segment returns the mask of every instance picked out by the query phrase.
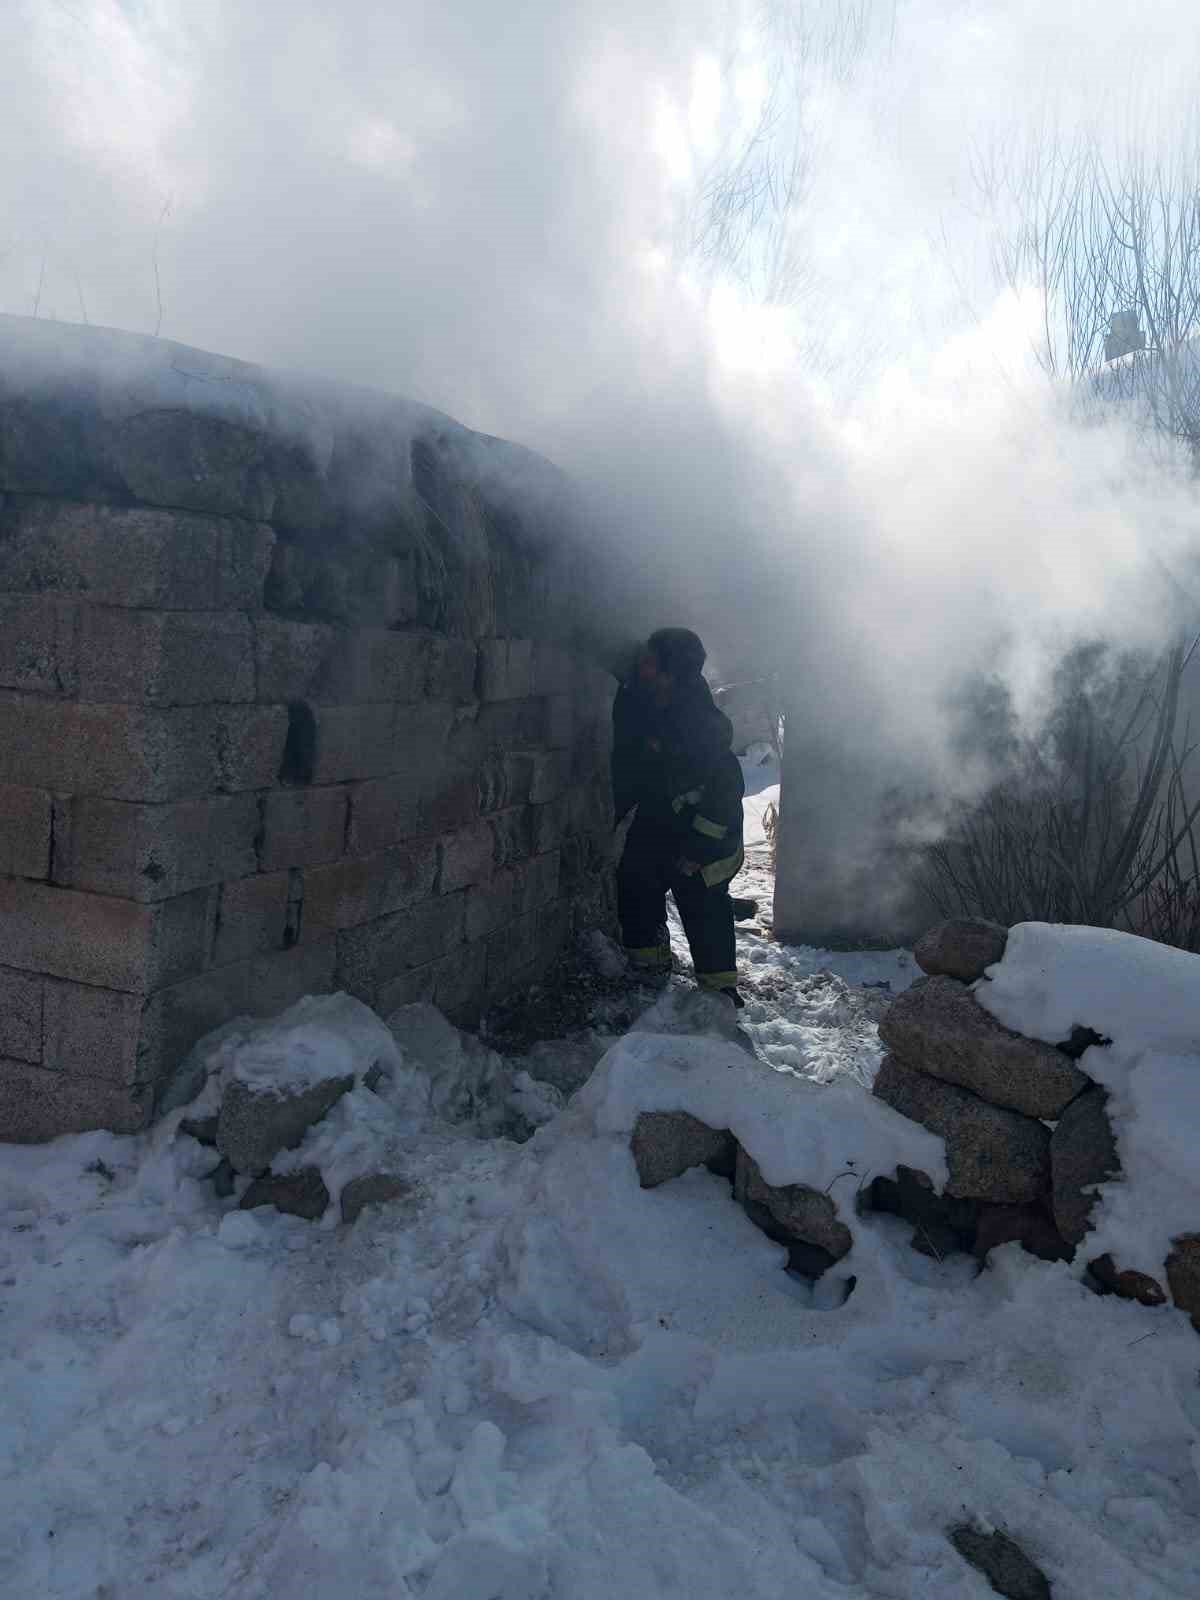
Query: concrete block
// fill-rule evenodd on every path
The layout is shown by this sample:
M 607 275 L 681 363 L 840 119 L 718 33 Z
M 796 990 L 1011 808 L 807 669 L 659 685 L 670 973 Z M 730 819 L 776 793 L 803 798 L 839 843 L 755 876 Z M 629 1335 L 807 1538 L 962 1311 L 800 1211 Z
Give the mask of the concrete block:
M 565 889 L 562 903 L 568 908 L 570 916 L 570 931 L 572 936 L 598 929 L 619 938 L 615 926 L 615 896 L 607 892 L 602 880 L 593 880 L 590 885 L 584 885 L 568 893 Z
M 418 806 L 418 831 L 423 834 L 441 834 L 467 825 L 476 819 L 481 812 L 478 774 L 436 770 L 424 780 Z
M 221 539 L 218 578 L 215 586 L 217 593 L 214 609 L 257 611 L 262 605 L 265 584 L 275 540 L 275 532 L 268 523 L 223 518 L 220 525 Z
M 483 762 L 479 770 L 479 812 L 484 815 L 510 807 L 520 805 L 529 800 L 534 779 L 535 753 L 530 751 L 492 752 Z
M 144 996 L 49 978 L 44 983 L 43 1059 L 46 1067 L 121 1084 L 131 1084 L 141 1079 L 138 1049 Z
M 77 1076 L 16 1061 L 0 1060 L 0 1142 L 33 1143 L 48 1141 L 60 1135 L 104 1128 L 120 1133 L 136 1133 L 147 1126 L 153 1109 L 149 1084 L 118 1085 L 100 1078 Z
M 256 844 L 260 826 L 259 799 L 252 793 L 148 805 L 86 797 L 70 802 L 69 847 L 56 853 L 55 881 L 72 887 L 149 902 L 167 899 L 192 889 L 253 873 L 257 867 Z
M 379 627 L 348 628 L 265 616 L 255 621 L 259 700 L 302 700 L 316 704 L 346 705 L 421 701 L 429 698 L 455 702 L 474 696 L 475 647 L 423 632 Z
M 350 858 L 305 870 L 303 924 L 306 939 L 310 931 L 353 928 L 399 911 L 432 895 L 436 876 L 438 847 L 433 840 L 417 840 L 365 857 Z
M 52 799 L 47 790 L 0 783 L 0 874 L 43 879 L 49 876 L 52 832 Z
M 394 707 L 389 703 L 319 707 L 316 711 L 316 756 L 313 780 L 321 785 L 385 775 L 396 772 L 399 766 L 393 746 Z
M 531 785 L 528 798 L 535 804 L 542 804 L 561 795 L 567 786 L 569 759 L 565 751 L 554 750 L 535 752 L 532 761 Z
M 250 1015 L 258 1017 L 275 1016 L 307 994 L 325 993 L 333 990 L 337 948 L 333 935 L 315 939 L 293 949 L 258 956 L 246 963 L 250 991 L 246 1009 Z
M 75 694 L 77 683 L 76 634 L 77 605 L 72 601 L 43 595 L 0 595 L 0 688 L 52 695 Z
M 43 981 L 41 977 L 0 967 L 0 1058 L 13 1059 L 35 1063 L 41 1062 L 43 1057 Z
M 545 743 L 546 701 L 541 698 L 513 699 L 480 705 L 474 726 L 474 736 L 481 755 L 495 749 L 506 753 L 516 748 L 537 746 Z
M 612 829 L 614 825 L 612 790 L 609 776 L 606 772 L 589 782 L 572 787 L 568 793 L 570 813 L 568 828 L 571 833 L 581 833 Z
M 419 832 L 434 831 L 419 826 L 419 810 L 424 788 L 424 777 L 414 772 L 386 778 L 369 780 L 349 788 L 350 821 L 348 835 L 349 852 L 356 855 L 366 855 L 388 847 Z
M 587 840 L 577 835 L 567 835 L 560 848 L 560 886 L 563 893 L 573 898 L 585 891 L 587 877 Z
M 569 939 L 572 929 L 571 907 L 565 900 L 554 900 L 538 910 L 536 926 L 536 963 L 541 971 L 546 970 L 559 958 Z
M 497 929 L 514 920 L 515 889 L 514 869 L 505 869 L 495 873 L 490 883 L 472 886 L 466 893 L 466 911 L 465 930 L 467 939 L 473 941 L 486 939 Z
M 329 624 L 297 621 L 264 614 L 255 618 L 253 624 L 257 698 L 262 702 L 281 703 L 298 700 L 316 703 L 332 696 L 329 690 L 329 664 L 343 631 Z
M 292 873 L 285 870 L 244 877 L 221 884 L 214 929 L 211 966 L 220 967 L 267 951 L 284 949 L 289 923 L 289 904 L 291 897 Z
M 274 534 L 264 525 L 178 511 L 111 506 L 15 495 L 7 497 L 0 513 L 0 592 L 82 596 L 93 604 L 192 610 L 254 609 L 260 606 Z
M 216 777 L 213 711 L 205 707 L 167 709 L 70 703 L 0 692 L 0 772 L 17 784 L 134 801 L 165 801 L 213 789 Z
M 611 727 L 608 723 L 593 722 L 577 728 L 571 752 L 569 782 L 573 784 L 587 784 L 609 770 L 611 751 Z
M 617 842 L 610 828 L 574 835 L 569 835 L 562 845 L 560 883 L 564 891 L 574 895 L 588 890 L 593 880 L 611 873 L 616 864 L 615 857 Z
M 534 852 L 539 854 L 559 848 L 567 832 L 570 819 L 570 795 L 564 794 L 545 804 L 531 807 L 532 847 Z
M 404 555 L 385 558 L 376 562 L 371 569 L 371 589 L 377 598 L 378 612 L 382 619 L 390 625 L 408 625 L 415 622 L 421 609 L 421 596 L 415 591 L 413 551 L 406 551 Z
M 480 822 L 448 835 L 441 841 L 441 862 L 438 882 L 439 892 L 446 893 L 487 882 L 493 876 L 494 836 L 491 827 L 485 823 Z
M 485 941 L 461 945 L 439 963 L 433 997 L 434 1003 L 448 1018 L 461 1026 L 471 1025 L 478 1021 L 486 995 L 487 949 Z
M 337 979 L 340 986 L 372 1005 L 384 985 L 400 974 L 434 961 L 462 942 L 464 936 L 465 894 L 442 895 L 376 922 L 338 933 Z
M 345 844 L 348 797 L 347 788 L 336 787 L 274 790 L 265 796 L 260 862 L 264 872 L 274 872 L 288 867 L 314 865 L 340 858 Z
M 332 678 L 335 695 L 340 700 L 354 702 L 415 702 L 426 698 L 430 667 L 430 636 L 421 633 L 380 628 L 357 628 L 344 635 L 334 661 Z
M 380 984 L 372 1003 L 378 1014 L 386 1019 L 395 1011 L 406 1006 L 421 1003 L 436 1004 L 435 994 L 438 977 L 445 961 L 453 958 L 443 958 L 402 972 Z
M 16 879 L 0 879 L 0 927 L 3 931 L 5 963 L 19 969 L 127 991 L 148 992 L 202 967 L 207 953 L 210 893 L 203 889 L 151 905 Z
M 537 641 L 534 647 L 531 692 L 536 695 L 570 697 L 573 683 L 574 663 L 570 654 L 560 646 L 544 641 Z
M 506 867 L 527 859 L 533 852 L 533 807 L 519 806 L 500 813 L 488 820 L 493 839 L 493 858 L 497 867 Z
M 575 707 L 570 695 L 555 694 L 547 697 L 545 704 L 545 741 L 554 748 L 569 749 L 573 743 L 575 727 Z
M 428 659 L 426 692 L 430 699 L 458 705 L 468 704 L 476 698 L 477 648 L 473 642 L 439 635 L 430 635 L 428 639 Z
M 504 925 L 486 939 L 487 962 L 486 973 L 486 987 L 489 998 L 498 997 L 517 985 L 518 981 L 535 962 L 537 954 L 537 918 L 535 913 L 527 913 Z
M 342 1096 L 354 1087 L 355 1073 L 336 1073 L 336 1063 L 311 1062 L 311 1066 L 323 1068 L 322 1075 L 306 1086 L 290 1085 L 282 1091 L 274 1084 L 253 1085 L 235 1077 L 225 1085 L 218 1117 L 216 1146 L 237 1173 L 262 1174 L 281 1151 L 298 1147 L 311 1126 L 324 1118 Z M 247 1195 L 245 1203 L 250 1206 L 259 1202 Z
M 486 639 L 479 644 L 479 695 L 483 701 L 507 701 L 526 699 L 534 693 L 534 642 L 528 639 Z
M 533 858 L 519 869 L 521 883 L 520 892 L 522 911 L 541 908 L 554 900 L 559 893 L 560 869 L 560 855 L 556 849 Z
M 470 1025 L 477 1021 L 486 995 L 486 942 L 458 945 L 450 954 L 398 975 L 380 985 L 375 1007 L 384 1018 L 401 1007 L 423 1001 L 435 1005 L 451 1020 L 461 1025 Z
M 602 668 L 591 666 L 585 661 L 577 657 L 573 661 L 572 684 L 572 695 L 578 707 L 597 718 L 610 718 L 612 704 L 617 688 L 617 682 L 613 675 Z
M 271 1017 L 307 994 L 332 991 L 336 948 L 334 935 L 326 938 L 201 973 L 155 993 L 144 1009 L 139 1047 L 139 1073 L 156 1084 L 159 1095 L 192 1046 L 209 1031 L 236 1016 Z
M 255 696 L 253 642 L 249 618 L 233 612 L 175 612 L 92 606 L 80 607 L 78 692 L 81 699 L 105 703 L 141 703 L 171 706 L 251 701 Z
M 247 417 L 245 422 L 154 400 L 111 422 L 107 440 L 109 457 L 134 499 L 154 504 L 267 518 L 273 513 L 276 491 L 274 474 L 267 469 L 266 456 L 269 435 Z
M 558 895 L 560 859 L 559 851 L 552 851 L 519 865 L 496 872 L 490 884 L 474 887 L 467 892 L 466 935 L 469 940 L 484 939 L 500 928 L 545 905 Z
M 449 734 L 458 716 L 454 707 L 447 703 L 430 700 L 410 705 L 398 704 L 395 708 L 393 735 L 395 756 L 392 772 L 401 773 L 417 770 L 428 773 L 444 771 L 447 763 Z
M 285 706 L 241 706 L 218 707 L 213 711 L 218 771 L 216 787 L 232 793 L 271 787 L 279 780 L 288 732 L 288 714 Z

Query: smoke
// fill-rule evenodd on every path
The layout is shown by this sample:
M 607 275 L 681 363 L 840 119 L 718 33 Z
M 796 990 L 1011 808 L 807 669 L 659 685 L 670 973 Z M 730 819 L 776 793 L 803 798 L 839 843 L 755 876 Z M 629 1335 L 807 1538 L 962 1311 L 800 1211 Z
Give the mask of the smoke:
M 1120 418 L 1081 428 L 1033 362 L 1040 311 L 1034 296 L 995 289 L 979 202 L 980 153 L 1085 130 L 1103 143 L 1188 124 L 1198 45 L 1184 0 L 879 1 L 543 0 L 507 7 L 484 0 L 207 0 L 15 0 L 0 15 L 0 90 L 6 159 L 0 171 L 0 310 L 135 328 L 251 360 L 401 392 L 547 455 L 570 473 L 588 501 L 595 534 L 634 582 L 622 629 L 690 623 L 730 669 L 780 669 L 788 688 L 791 740 L 813 754 L 802 818 L 809 856 L 857 868 L 880 796 L 898 783 L 945 796 L 971 783 L 948 707 L 976 675 L 1004 676 L 1020 713 L 1033 715 L 1052 664 L 1071 640 L 1097 631 L 1128 645 L 1152 645 L 1196 603 L 1196 504 L 1184 463 L 1149 463 Z M 774 306 L 755 297 L 765 237 L 736 262 L 694 250 L 712 176 L 756 124 L 784 45 L 801 102 L 774 129 L 804 150 L 803 184 L 777 232 L 796 266 L 794 295 Z

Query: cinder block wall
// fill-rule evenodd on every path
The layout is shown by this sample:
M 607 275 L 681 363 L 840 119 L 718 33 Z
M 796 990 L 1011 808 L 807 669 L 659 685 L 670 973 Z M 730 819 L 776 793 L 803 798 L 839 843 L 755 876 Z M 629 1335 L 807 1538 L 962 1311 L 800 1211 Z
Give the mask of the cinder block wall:
M 568 491 L 546 462 L 404 401 L 292 381 L 183 347 L 111 332 L 0 317 L 0 1140 L 33 1140 L 100 1125 L 127 1132 L 146 1126 L 168 1077 L 200 1035 L 236 1014 L 270 1015 L 306 993 L 344 988 L 381 1010 L 426 998 L 462 1022 L 538 977 L 577 929 L 611 921 L 610 816 L 606 769 L 612 680 L 580 650 L 581 629 L 599 602 L 597 576 L 571 535 Z

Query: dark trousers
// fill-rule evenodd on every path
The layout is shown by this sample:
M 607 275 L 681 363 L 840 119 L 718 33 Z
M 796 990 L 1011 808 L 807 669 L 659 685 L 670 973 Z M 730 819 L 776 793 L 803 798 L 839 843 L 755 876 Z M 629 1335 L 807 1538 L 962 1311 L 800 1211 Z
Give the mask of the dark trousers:
M 634 817 L 617 875 L 618 911 L 624 947 L 632 951 L 649 951 L 664 941 L 667 891 L 673 895 L 688 942 L 697 979 L 703 987 L 722 988 L 736 985 L 736 935 L 728 881 L 710 886 L 699 873 L 687 875 L 676 868 L 684 846 L 677 832 Z

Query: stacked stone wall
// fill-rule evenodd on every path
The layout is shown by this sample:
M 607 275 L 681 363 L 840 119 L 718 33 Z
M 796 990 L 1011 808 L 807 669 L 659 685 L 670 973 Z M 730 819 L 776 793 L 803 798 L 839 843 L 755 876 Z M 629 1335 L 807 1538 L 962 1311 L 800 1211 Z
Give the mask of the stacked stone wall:
M 611 918 L 607 740 L 612 681 L 580 652 L 579 617 L 595 605 L 595 578 L 570 539 L 561 484 L 547 463 L 408 403 L 320 388 L 296 393 L 260 370 L 153 340 L 0 318 L 0 1139 L 38 1139 L 99 1125 L 127 1132 L 146 1126 L 172 1072 L 200 1035 L 236 1014 L 271 1015 L 306 993 L 345 989 L 381 1011 L 426 998 L 462 1022 L 542 974 L 575 930 Z
M 915 958 L 927 975 L 895 999 L 879 1026 L 887 1052 L 873 1087 L 877 1097 L 945 1139 L 949 1178 L 943 1195 L 936 1194 L 928 1176 L 904 1169 L 872 1183 L 869 1201 L 914 1223 L 913 1247 L 934 1256 L 965 1247 L 984 1259 L 996 1245 L 1013 1242 L 1046 1259 L 1072 1260 L 1082 1251 L 1089 1282 L 1097 1289 L 1157 1306 L 1171 1299 L 1200 1326 L 1200 1232 L 1176 1236 L 1158 1278 L 1130 1268 L 1091 1247 L 1090 1233 L 1099 1187 L 1123 1178 L 1105 1090 L 1083 1071 L 1091 1048 L 1103 1049 L 1110 1042 L 1082 1023 L 1054 1046 L 1007 1030 L 976 1002 L 972 989 L 1005 954 L 1009 930 L 988 923 L 956 918 L 932 927 L 915 946 Z

